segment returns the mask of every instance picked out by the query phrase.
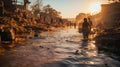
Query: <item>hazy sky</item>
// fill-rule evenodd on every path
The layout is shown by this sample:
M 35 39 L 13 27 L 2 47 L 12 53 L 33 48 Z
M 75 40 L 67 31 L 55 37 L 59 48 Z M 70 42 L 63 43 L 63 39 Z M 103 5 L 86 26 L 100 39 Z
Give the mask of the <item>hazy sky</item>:
M 61 12 L 61 16 L 64 18 L 73 18 L 81 12 L 84 13 L 82 12 L 86 13 L 90 13 L 90 8 L 91 4 L 94 4 L 95 2 L 106 3 L 107 0 L 43 0 L 43 5 L 45 5 L 49 4 L 55 9 L 60 12 Z M 35 1 L 37 0 L 30 0 L 33 4 L 34 2 Z

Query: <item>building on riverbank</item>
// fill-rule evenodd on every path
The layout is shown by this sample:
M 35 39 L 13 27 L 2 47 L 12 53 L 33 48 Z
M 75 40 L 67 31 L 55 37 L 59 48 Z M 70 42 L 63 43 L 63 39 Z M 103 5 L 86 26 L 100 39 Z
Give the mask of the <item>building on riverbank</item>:
M 102 4 L 101 7 L 102 8 L 101 13 L 101 18 L 102 22 L 109 26 L 113 26 L 113 27 L 120 24 L 120 2 L 113 2 L 115 3 L 106 4 Z

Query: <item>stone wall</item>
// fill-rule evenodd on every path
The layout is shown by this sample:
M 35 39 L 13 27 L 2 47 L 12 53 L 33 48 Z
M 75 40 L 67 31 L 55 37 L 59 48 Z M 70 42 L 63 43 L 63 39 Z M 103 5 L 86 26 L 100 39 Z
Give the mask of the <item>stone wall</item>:
M 116 22 L 117 24 L 120 20 L 120 3 L 112 3 L 110 4 L 104 4 L 100 7 L 102 7 L 101 13 L 101 17 L 103 17 L 100 19 L 104 21 L 101 21 L 107 25 L 111 26 L 112 25 L 116 25 Z

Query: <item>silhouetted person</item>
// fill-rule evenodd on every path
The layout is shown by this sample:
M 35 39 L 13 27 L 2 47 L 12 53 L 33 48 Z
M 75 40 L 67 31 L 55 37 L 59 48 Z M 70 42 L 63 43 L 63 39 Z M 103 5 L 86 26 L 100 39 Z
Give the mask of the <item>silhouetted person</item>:
M 81 33 L 81 23 L 79 23 L 78 26 L 78 32 Z
M 76 23 L 74 23 L 74 28 L 76 28 Z
M 86 41 L 87 40 L 90 33 L 90 25 L 88 21 L 87 22 L 87 18 L 84 18 L 84 23 L 83 21 L 82 28 L 83 37 Z
M 92 22 L 90 18 L 88 18 L 88 21 L 90 25 L 90 33 L 93 25 Z

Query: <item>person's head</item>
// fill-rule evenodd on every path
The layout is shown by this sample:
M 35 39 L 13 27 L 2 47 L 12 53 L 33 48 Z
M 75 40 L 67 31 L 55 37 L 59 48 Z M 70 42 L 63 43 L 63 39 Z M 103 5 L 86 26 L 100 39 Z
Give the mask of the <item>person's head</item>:
M 87 18 L 84 18 L 84 22 L 87 22 Z
M 90 18 L 87 19 L 90 20 Z

